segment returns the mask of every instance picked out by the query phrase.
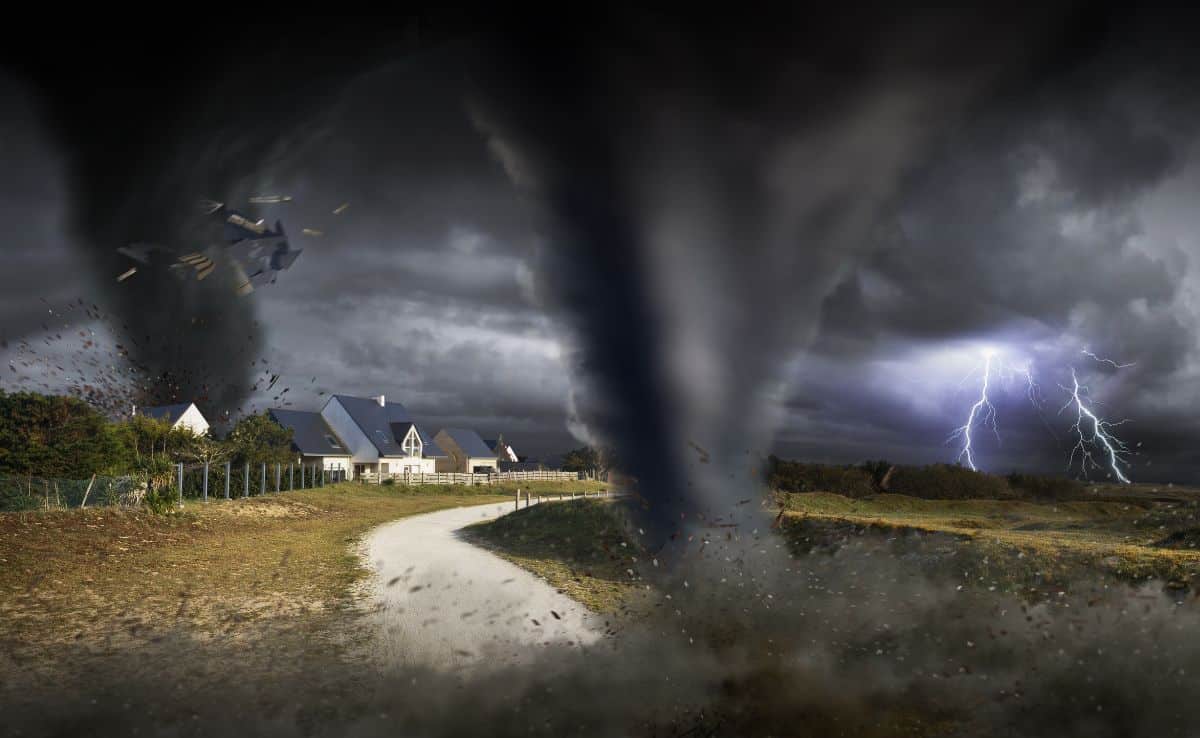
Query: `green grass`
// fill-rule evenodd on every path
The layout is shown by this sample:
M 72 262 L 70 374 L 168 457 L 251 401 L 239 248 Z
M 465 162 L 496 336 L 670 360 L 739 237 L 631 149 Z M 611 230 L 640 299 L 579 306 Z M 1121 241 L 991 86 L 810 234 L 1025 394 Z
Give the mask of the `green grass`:
M 477 524 L 463 530 L 464 537 L 487 548 L 543 578 L 557 588 L 596 612 L 615 613 L 628 606 L 629 599 L 637 588 L 628 572 L 635 549 L 626 539 L 609 503 L 605 501 L 580 499 L 539 505 L 523 509 L 489 522 Z

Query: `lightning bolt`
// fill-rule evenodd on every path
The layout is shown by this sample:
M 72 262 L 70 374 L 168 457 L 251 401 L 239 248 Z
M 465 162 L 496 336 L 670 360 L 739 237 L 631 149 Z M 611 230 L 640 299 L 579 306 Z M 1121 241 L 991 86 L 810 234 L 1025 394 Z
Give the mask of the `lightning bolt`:
M 965 458 L 967 465 L 974 471 L 978 471 L 973 458 L 972 441 L 971 432 L 977 421 L 990 425 L 999 440 L 999 432 L 996 420 L 996 410 L 989 398 L 989 391 L 992 372 L 993 354 L 990 350 L 984 353 L 984 364 L 980 394 L 977 400 L 971 407 L 966 422 L 952 432 L 946 443 L 962 438 L 963 444 L 957 459 L 961 461 Z
M 1080 457 L 1081 468 L 1086 475 L 1088 470 L 1102 468 L 1093 455 L 1092 449 L 1098 447 L 1102 449 L 1107 457 L 1108 466 L 1117 479 L 1128 485 L 1132 481 L 1122 472 L 1121 466 L 1129 466 L 1125 456 L 1128 452 L 1128 447 L 1110 431 L 1114 428 L 1128 421 L 1124 420 L 1113 423 L 1102 420 L 1086 405 L 1084 397 L 1087 393 L 1087 387 L 1080 384 L 1073 366 L 1071 372 L 1074 387 L 1067 389 L 1071 394 L 1071 399 L 1060 409 L 1060 414 L 1074 404 L 1078 418 L 1071 429 L 1078 436 L 1078 442 L 1072 449 L 1069 461 L 1069 467 L 1074 465 L 1076 456 Z M 1090 425 L 1090 434 L 1086 427 Z M 1131 365 L 1115 365 L 1119 367 Z
M 1136 362 L 1120 364 L 1111 359 L 1099 357 L 1094 353 L 1084 348 L 1081 353 L 1091 358 L 1099 363 L 1109 364 L 1116 369 L 1128 368 L 1136 365 Z

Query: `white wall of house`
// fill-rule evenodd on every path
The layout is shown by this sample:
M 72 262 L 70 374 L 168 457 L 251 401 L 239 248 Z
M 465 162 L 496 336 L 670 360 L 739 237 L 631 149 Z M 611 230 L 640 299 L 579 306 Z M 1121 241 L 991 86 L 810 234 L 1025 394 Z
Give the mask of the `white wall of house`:
M 338 438 L 348 445 L 352 461 L 351 474 L 353 474 L 353 464 L 376 464 L 379 460 L 378 450 L 337 399 L 332 397 L 320 412 L 322 416 Z
M 353 466 L 349 456 L 331 456 L 309 455 L 300 455 L 300 463 L 307 465 L 320 465 L 320 468 L 329 471 L 341 470 L 346 472 L 347 478 L 352 477 Z
M 413 473 L 411 474 L 424 473 L 435 473 L 436 470 L 435 459 L 431 458 L 413 457 L 404 456 L 406 457 L 383 457 L 380 462 L 388 463 L 389 473 L 396 474 Z
M 488 467 L 491 473 L 498 472 L 498 459 L 495 457 L 468 457 L 465 472 L 470 473 L 474 472 L 477 467 Z
M 189 406 L 175 423 L 173 427 L 180 428 L 184 428 L 198 435 L 203 435 L 208 432 L 210 425 L 194 403 Z

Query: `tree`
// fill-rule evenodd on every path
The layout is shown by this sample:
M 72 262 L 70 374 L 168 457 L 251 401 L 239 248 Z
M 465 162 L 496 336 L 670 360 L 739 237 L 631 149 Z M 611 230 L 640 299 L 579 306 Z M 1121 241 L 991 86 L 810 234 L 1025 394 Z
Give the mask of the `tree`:
M 272 420 L 266 413 L 243 417 L 229 433 L 227 440 L 228 450 L 235 464 L 287 463 L 294 460 L 295 454 L 292 449 L 293 430 L 284 427 Z
M 0 391 L 0 474 L 30 475 L 76 479 L 84 479 L 92 475 L 119 472 L 123 463 L 122 443 L 114 429 L 98 411 L 76 398 L 44 395 L 28 392 L 9 394 Z
M 564 455 L 562 467 L 565 471 L 583 472 L 595 479 L 607 478 L 607 474 L 615 465 L 615 453 L 610 449 L 599 449 L 588 446 L 584 446 L 569 451 Z
M 117 432 L 125 447 L 127 465 L 132 469 L 148 469 L 171 464 L 187 458 L 189 448 L 195 443 L 197 436 L 186 428 L 174 428 L 165 420 L 138 415 L 117 425 Z

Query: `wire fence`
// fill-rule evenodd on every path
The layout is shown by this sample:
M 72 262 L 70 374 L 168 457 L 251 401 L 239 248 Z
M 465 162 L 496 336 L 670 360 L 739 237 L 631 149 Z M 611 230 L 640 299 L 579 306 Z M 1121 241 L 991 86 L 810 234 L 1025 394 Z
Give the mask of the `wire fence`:
M 84 480 L 40 477 L 0 477 L 0 512 L 116 506 L 139 506 L 152 491 L 181 505 L 185 499 L 216 500 L 256 496 L 324 486 L 344 480 L 344 471 L 323 469 L 319 464 L 234 464 L 230 462 L 174 464 L 168 473 L 148 479 L 144 476 L 96 476 Z
M 0 511 L 14 511 L 44 509 L 90 507 L 135 504 L 140 501 L 139 491 L 144 491 L 146 483 L 127 476 L 96 477 L 82 480 L 26 476 L 28 477 L 0 477 Z

